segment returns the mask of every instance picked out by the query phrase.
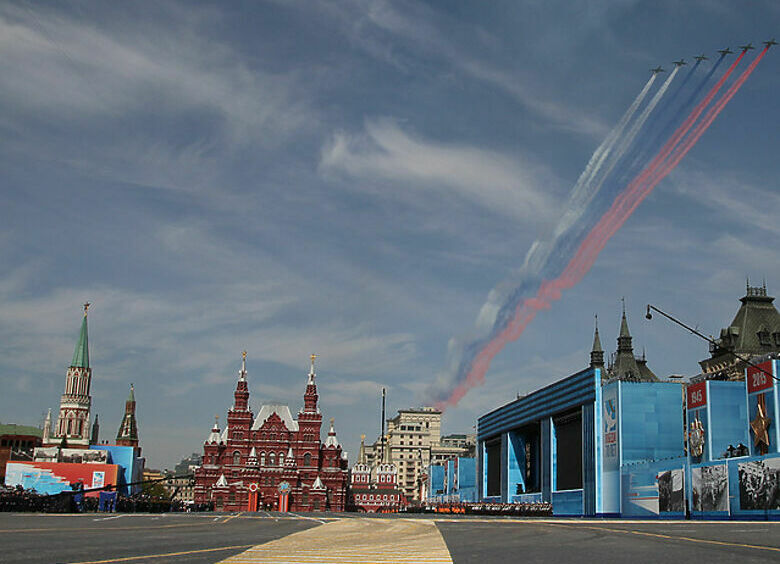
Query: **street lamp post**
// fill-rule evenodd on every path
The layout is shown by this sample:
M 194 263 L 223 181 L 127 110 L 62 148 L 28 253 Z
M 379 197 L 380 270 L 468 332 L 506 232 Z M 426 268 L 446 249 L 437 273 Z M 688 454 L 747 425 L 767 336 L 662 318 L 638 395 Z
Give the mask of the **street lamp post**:
M 646 318 L 651 321 L 652 315 L 651 310 L 659 314 L 685 329 L 691 333 L 699 337 L 716 347 L 718 346 L 715 340 L 704 335 L 695 329 L 680 321 L 669 314 L 650 304 L 647 304 Z M 757 365 L 747 358 L 731 350 L 726 350 L 726 352 L 732 355 L 739 360 L 756 369 L 775 380 L 780 380 L 771 373 Z

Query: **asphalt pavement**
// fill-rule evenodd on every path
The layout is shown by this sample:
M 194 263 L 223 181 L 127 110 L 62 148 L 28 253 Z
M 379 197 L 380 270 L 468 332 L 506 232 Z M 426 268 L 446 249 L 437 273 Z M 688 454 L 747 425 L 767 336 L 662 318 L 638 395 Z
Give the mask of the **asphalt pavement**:
M 520 562 L 583 562 L 647 564 L 662 561 L 688 561 L 715 564 L 727 562 L 780 562 L 780 522 L 621 521 L 569 519 L 517 519 L 431 515 L 366 516 L 355 514 L 165 514 L 161 515 L 115 514 L 47 515 L 0 513 L 0 563 L 30 563 L 105 564 L 117 562 L 137 563 L 211 563 L 234 557 L 254 562 L 340 562 L 350 558 L 365 561 L 447 561 L 447 553 L 456 564 L 476 564 Z M 420 542 L 402 543 L 401 536 L 409 539 L 416 535 Z M 433 542 L 437 530 L 443 542 Z M 408 527 L 397 520 L 408 520 Z
M 227 514 L 187 514 L 179 513 L 151 515 L 131 514 L 110 514 L 48 515 L 0 513 L 0 562 L 5 564 L 34 563 L 46 564 L 99 562 L 212 563 L 244 551 L 253 546 L 319 525 L 321 521 L 290 517 L 240 518 Z

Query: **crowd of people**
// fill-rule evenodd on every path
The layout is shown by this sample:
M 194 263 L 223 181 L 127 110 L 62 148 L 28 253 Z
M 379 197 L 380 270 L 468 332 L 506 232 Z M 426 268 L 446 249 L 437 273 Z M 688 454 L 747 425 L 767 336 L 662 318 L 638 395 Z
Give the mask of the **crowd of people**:
M 530 503 L 483 503 L 453 502 L 446 503 L 419 505 L 406 507 L 405 512 L 412 513 L 438 513 L 484 515 L 523 516 L 536 516 L 541 517 L 552 516 L 552 504 L 548 502 Z
M 81 512 L 95 512 L 102 510 L 121 512 L 163 513 L 168 512 L 213 511 L 213 504 L 187 504 L 180 500 L 171 500 L 153 496 L 143 493 L 131 496 L 125 496 L 117 495 L 107 510 L 105 503 L 101 508 L 98 496 L 88 496 L 78 489 L 53 495 L 40 494 L 34 490 L 26 490 L 21 486 L 7 487 L 0 485 L 0 512 L 76 513 Z

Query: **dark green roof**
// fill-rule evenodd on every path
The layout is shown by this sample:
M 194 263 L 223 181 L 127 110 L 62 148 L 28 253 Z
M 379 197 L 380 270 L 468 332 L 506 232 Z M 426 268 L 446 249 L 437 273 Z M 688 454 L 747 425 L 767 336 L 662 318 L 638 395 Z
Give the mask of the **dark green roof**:
M 745 296 L 739 300 L 743 303 L 728 328 L 721 329 L 720 338 L 716 341 L 721 349 L 733 350 L 737 352 L 762 353 L 775 351 L 779 348 L 774 339 L 774 334 L 780 333 L 780 314 L 773 304 L 774 298 L 767 295 L 766 287 L 748 288 Z M 767 333 L 763 343 L 759 334 L 763 332 Z
M 73 358 L 71 363 L 71 367 L 89 368 L 88 336 L 87 325 L 87 316 L 85 311 L 80 331 L 79 339 L 75 348 Z
M 33 426 L 12 424 L 0 424 L 0 435 L 22 435 L 42 437 L 42 429 Z

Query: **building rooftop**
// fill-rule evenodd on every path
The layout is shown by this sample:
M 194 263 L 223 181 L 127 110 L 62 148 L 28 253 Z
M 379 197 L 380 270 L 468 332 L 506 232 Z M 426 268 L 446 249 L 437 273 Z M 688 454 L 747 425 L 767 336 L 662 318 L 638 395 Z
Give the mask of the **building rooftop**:
M 42 437 L 42 429 L 34 426 L 11 424 L 0 424 L 0 435 L 21 435 Z

